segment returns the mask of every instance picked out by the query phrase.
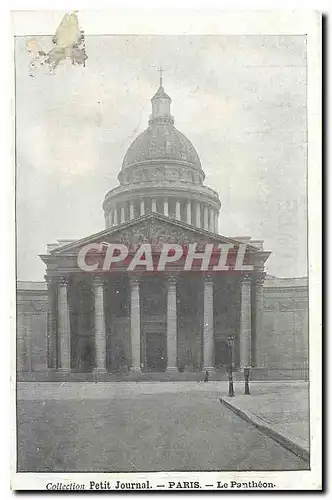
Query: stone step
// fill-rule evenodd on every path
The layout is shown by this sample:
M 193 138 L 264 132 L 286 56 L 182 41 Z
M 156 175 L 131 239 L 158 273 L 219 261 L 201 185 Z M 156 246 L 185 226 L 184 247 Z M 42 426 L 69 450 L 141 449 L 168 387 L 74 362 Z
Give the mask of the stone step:
M 180 381 L 204 381 L 205 372 L 150 372 L 146 373 L 138 372 L 131 372 L 120 374 L 114 373 L 96 374 L 89 372 L 80 373 L 76 372 L 72 372 L 66 374 L 51 370 L 45 371 L 26 373 L 17 373 L 17 381 L 63 381 L 92 382 L 99 381 L 110 382 L 135 381 L 140 382 L 157 381 L 161 382 Z M 308 374 L 306 370 L 302 369 L 270 369 L 254 368 L 250 370 L 250 380 L 265 381 L 288 380 L 308 380 Z M 217 370 L 209 372 L 209 381 L 228 381 L 228 375 L 226 370 Z M 242 371 L 236 370 L 233 374 L 234 381 L 244 381 L 244 376 Z

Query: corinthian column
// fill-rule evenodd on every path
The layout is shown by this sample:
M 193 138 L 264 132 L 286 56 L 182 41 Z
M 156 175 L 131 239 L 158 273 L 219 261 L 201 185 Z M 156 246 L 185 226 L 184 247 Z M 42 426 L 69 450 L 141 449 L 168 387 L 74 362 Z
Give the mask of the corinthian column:
M 134 219 L 134 206 L 133 202 L 130 202 L 129 209 L 129 216 L 130 220 Z
M 121 207 L 120 214 L 120 218 L 121 224 L 125 222 L 125 207 L 123 204 Z
M 116 226 L 118 225 L 118 214 L 116 206 L 114 209 L 114 212 L 113 225 Z
M 209 277 L 205 277 L 204 282 L 204 315 L 203 338 L 204 370 L 214 370 L 214 339 L 213 316 L 213 280 Z
M 263 287 L 265 279 L 263 274 L 255 278 L 255 347 L 255 353 L 253 353 L 254 362 L 255 366 L 260 367 L 264 367 L 264 352 L 262 339 L 263 335 Z
M 177 314 L 176 291 L 176 279 L 169 276 L 167 284 L 167 371 L 177 371 Z
M 71 368 L 70 322 L 68 300 L 68 291 L 67 289 L 68 283 L 66 279 L 62 278 L 58 285 L 58 371 L 65 372 L 69 372 Z
M 139 283 L 138 279 L 133 278 L 131 281 L 131 315 L 130 319 L 131 323 L 131 371 L 140 371 L 140 310 Z
M 181 219 L 181 214 L 180 201 L 178 200 L 176 200 L 176 219 L 179 220 Z
M 93 285 L 94 285 L 94 305 L 95 303 L 94 311 L 95 333 L 95 367 L 96 371 L 101 372 L 106 372 L 106 335 L 105 328 L 104 305 L 104 288 L 103 281 L 101 277 L 95 277 Z
M 48 301 L 47 324 L 47 364 L 49 369 L 56 369 L 57 348 L 56 335 L 56 285 L 52 279 L 46 276 L 47 289 L 48 293 Z
M 209 211 L 209 228 L 210 232 L 214 232 L 214 211 L 215 210 L 211 209 Z
M 218 213 L 216 210 L 214 217 L 215 215 L 215 220 L 214 224 L 215 228 L 215 233 L 218 233 Z
M 141 217 L 143 215 L 145 215 L 145 203 L 144 198 L 142 201 L 141 199 L 140 206 L 140 213 Z
M 164 201 L 164 215 L 167 216 L 169 215 L 169 211 L 168 198 L 165 198 Z
M 247 276 L 241 283 L 241 311 L 240 334 L 240 364 L 241 368 L 251 367 L 251 279 Z
M 191 201 L 189 201 L 187 202 L 186 211 L 186 221 L 188 224 L 192 224 L 191 213 Z
M 201 223 L 200 210 L 200 203 L 198 202 L 196 202 L 196 227 L 199 228 L 201 227 Z
M 204 229 L 207 230 L 209 229 L 208 222 L 208 208 L 206 205 L 204 208 Z

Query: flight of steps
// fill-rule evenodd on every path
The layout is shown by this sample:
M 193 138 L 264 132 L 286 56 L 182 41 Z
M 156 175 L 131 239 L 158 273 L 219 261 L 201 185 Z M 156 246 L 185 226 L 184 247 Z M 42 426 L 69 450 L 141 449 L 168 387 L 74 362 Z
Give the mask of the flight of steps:
M 195 372 L 148 372 L 144 373 L 140 372 L 115 373 L 97 374 L 89 372 L 80 373 L 74 372 L 67 374 L 60 373 L 53 370 L 45 371 L 27 373 L 17 373 L 17 381 L 41 381 L 54 382 L 58 381 L 83 382 L 94 382 L 98 381 L 109 382 L 152 382 L 189 381 L 196 382 L 203 381 L 205 376 L 205 371 Z M 288 380 L 308 380 L 308 371 L 305 369 L 265 369 L 255 368 L 250 370 L 250 380 L 265 381 Z M 216 370 L 209 372 L 209 381 L 228 381 L 228 374 L 225 368 L 224 370 Z M 244 381 L 243 371 L 239 370 L 234 370 L 233 375 L 234 381 Z

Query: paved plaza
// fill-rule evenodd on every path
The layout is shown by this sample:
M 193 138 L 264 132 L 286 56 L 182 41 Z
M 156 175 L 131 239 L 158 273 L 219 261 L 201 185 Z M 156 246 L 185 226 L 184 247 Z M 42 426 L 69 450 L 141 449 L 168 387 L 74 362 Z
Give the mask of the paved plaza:
M 308 469 L 308 462 L 298 457 L 220 403 L 220 398 L 227 395 L 227 382 L 196 383 L 192 382 L 158 383 L 18 383 L 18 471 L 86 471 L 123 472 L 219 470 L 291 470 Z M 254 383 L 252 387 L 253 402 L 256 392 L 274 391 L 277 396 L 288 385 L 277 383 Z M 289 393 L 296 384 L 290 383 L 287 388 Z M 236 390 L 239 394 L 243 388 L 241 384 Z
M 267 386 L 263 384 L 253 384 L 253 386 L 250 397 L 242 394 L 237 394 L 235 398 L 222 397 L 223 402 L 236 413 L 254 424 L 261 430 L 274 437 L 296 453 L 303 457 L 309 459 L 309 400 L 308 383 L 298 382 L 294 382 L 280 387 L 276 384 Z

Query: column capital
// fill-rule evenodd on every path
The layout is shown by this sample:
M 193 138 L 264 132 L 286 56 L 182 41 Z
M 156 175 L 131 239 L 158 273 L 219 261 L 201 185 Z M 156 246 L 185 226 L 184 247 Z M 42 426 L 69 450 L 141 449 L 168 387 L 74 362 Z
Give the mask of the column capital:
M 209 284 L 213 284 L 213 278 L 211 274 L 206 274 L 204 277 L 204 282 Z
M 177 280 L 176 276 L 172 275 L 167 275 L 166 278 L 166 280 L 169 286 L 176 286 L 177 284 Z
M 58 277 L 54 277 L 54 283 L 55 283 L 60 286 L 67 287 L 69 283 L 69 276 L 56 276 Z
M 243 276 L 242 277 L 241 281 L 241 285 L 245 284 L 249 284 L 251 283 L 253 279 L 252 275 L 247 274 Z
M 99 286 L 103 286 L 105 281 L 104 277 L 99 275 L 97 275 L 93 277 L 93 286 L 95 287 Z
M 46 276 L 44 276 L 47 287 L 47 288 L 51 287 L 51 286 L 56 284 L 57 281 L 54 276 L 44 275 Z
M 262 274 L 255 275 L 254 278 L 254 282 L 257 288 L 258 287 L 262 287 L 264 284 L 266 279 L 265 278 L 265 273 L 260 273 Z
M 140 282 L 140 277 L 134 276 L 136 277 L 132 277 L 128 278 L 130 279 L 130 285 L 133 286 L 139 286 Z

